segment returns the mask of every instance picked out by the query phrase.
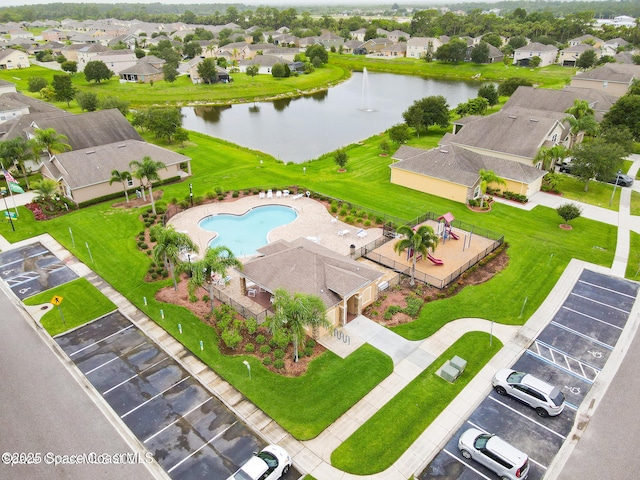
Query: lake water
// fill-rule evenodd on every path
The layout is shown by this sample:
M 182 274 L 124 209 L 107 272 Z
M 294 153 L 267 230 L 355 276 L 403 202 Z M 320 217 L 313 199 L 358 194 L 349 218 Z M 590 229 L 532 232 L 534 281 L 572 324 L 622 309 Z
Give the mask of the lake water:
M 442 95 L 447 99 L 450 109 L 476 96 L 481 83 L 426 79 L 422 77 L 369 72 L 364 74 L 355 71 L 349 80 L 333 88 L 311 95 L 298 98 L 219 107 L 209 106 L 182 108 L 184 128 L 202 133 L 270 154 L 283 161 L 299 163 L 314 159 L 323 154 L 365 139 L 403 121 L 402 114 L 415 100 L 432 95 Z

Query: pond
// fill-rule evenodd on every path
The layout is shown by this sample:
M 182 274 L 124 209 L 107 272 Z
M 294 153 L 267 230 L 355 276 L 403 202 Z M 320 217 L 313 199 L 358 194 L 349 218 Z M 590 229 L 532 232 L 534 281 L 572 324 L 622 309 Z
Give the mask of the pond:
M 403 122 L 402 114 L 415 100 L 432 95 L 442 95 L 447 99 L 450 109 L 477 96 L 477 92 L 481 83 L 427 79 L 422 77 L 366 72 L 354 72 L 349 80 L 335 87 L 305 97 L 219 107 L 215 106 L 182 107 L 184 128 L 226 140 L 246 147 L 267 153 L 283 161 L 299 163 L 314 159 L 326 153 L 384 131 L 395 124 Z

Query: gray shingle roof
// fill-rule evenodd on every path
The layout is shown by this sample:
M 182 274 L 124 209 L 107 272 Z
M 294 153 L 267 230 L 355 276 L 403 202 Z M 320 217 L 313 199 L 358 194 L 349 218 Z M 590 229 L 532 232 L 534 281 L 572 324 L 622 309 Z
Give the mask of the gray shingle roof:
M 635 79 L 640 78 L 640 66 L 635 65 L 623 64 L 608 63 L 585 72 L 579 75 L 574 76 L 573 79 L 584 80 L 605 81 L 612 82 L 625 83 L 630 84 Z

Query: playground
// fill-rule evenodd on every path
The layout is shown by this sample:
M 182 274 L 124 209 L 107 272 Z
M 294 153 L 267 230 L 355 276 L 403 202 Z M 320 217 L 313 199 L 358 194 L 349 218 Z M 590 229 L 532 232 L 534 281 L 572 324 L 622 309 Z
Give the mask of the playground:
M 418 253 L 416 265 L 416 279 L 440 288 L 444 288 L 466 270 L 477 263 L 497 248 L 501 242 L 480 234 L 470 224 L 468 230 L 456 225 L 455 220 L 452 214 L 448 213 L 441 216 L 415 225 L 414 230 L 423 225 L 429 225 L 439 237 L 439 243 L 435 250 L 425 257 Z M 405 251 L 400 255 L 393 249 L 398 240 L 392 240 L 377 248 L 366 257 L 395 269 L 409 274 L 413 261 L 409 252 Z M 392 260 L 394 265 L 390 265 L 388 260 Z

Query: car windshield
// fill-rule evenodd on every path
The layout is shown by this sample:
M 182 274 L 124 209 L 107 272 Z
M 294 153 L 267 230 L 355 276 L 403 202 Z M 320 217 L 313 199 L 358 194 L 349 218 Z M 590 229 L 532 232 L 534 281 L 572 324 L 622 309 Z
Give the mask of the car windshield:
M 274 468 L 278 466 L 278 460 L 270 453 L 263 451 L 256 455 L 263 460 L 265 461 L 269 468 Z
M 488 441 L 492 436 L 493 435 L 487 434 L 480 434 L 476 439 L 474 443 L 474 447 L 478 450 L 484 450 Z
M 564 394 L 556 387 L 554 387 L 550 393 L 550 397 L 553 402 L 556 406 L 560 406 L 564 402 L 565 398 Z
M 235 480 L 253 480 L 247 473 L 242 470 L 240 470 L 234 474 L 232 478 Z
M 522 379 L 526 374 L 527 373 L 514 371 L 508 375 L 507 380 L 508 383 L 521 383 Z

